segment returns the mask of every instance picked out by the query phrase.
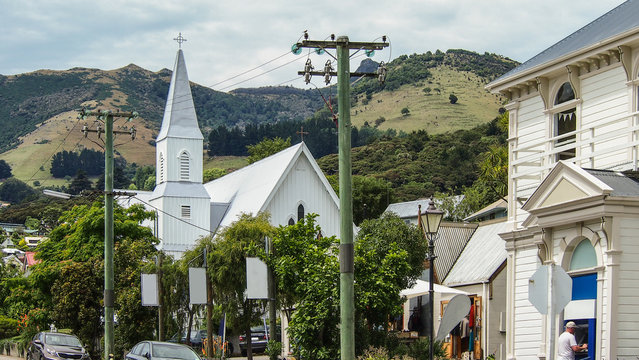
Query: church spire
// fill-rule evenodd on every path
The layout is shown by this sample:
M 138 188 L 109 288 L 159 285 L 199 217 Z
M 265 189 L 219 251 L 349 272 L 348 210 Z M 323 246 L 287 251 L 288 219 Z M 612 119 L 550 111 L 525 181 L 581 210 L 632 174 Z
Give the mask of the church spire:
M 187 71 L 182 50 L 178 49 L 177 55 L 171 81 L 161 128 L 157 138 L 156 142 L 160 141 L 168 137 L 198 139 L 203 140 L 203 136 L 199 128 L 190 87 Z

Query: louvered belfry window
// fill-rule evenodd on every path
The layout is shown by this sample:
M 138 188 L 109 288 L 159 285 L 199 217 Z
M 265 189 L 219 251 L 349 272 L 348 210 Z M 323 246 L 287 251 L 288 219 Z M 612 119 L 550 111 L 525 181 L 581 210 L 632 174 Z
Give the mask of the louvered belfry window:
M 187 152 L 182 152 L 179 159 L 180 161 L 180 180 L 183 180 L 188 181 L 189 179 L 190 171 L 189 166 L 190 168 L 190 161 L 189 156 Z
M 160 183 L 164 182 L 165 180 L 165 168 L 164 157 L 162 153 L 160 153 L 160 160 L 159 158 L 160 166 L 159 176 L 160 178 Z
M 181 217 L 186 219 L 190 219 L 191 215 L 191 207 L 187 205 L 182 205 L 181 208 Z

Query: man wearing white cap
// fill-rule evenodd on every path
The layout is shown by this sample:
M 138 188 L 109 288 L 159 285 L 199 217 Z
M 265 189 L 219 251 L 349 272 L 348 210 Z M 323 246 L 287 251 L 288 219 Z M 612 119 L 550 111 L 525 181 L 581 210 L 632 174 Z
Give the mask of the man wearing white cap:
M 568 321 L 565 326 L 566 330 L 560 336 L 558 340 L 558 360 L 575 360 L 575 352 L 587 349 L 587 344 L 577 345 L 576 339 L 574 335 L 576 324 L 572 321 Z

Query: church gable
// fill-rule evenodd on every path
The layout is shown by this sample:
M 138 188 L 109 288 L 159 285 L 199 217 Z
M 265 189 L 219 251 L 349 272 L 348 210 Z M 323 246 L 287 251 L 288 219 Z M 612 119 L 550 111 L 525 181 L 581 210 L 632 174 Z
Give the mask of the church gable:
M 571 163 L 560 161 L 553 169 L 522 207 L 526 211 L 533 212 L 538 209 L 551 207 L 593 197 L 609 194 L 613 189 L 583 169 Z

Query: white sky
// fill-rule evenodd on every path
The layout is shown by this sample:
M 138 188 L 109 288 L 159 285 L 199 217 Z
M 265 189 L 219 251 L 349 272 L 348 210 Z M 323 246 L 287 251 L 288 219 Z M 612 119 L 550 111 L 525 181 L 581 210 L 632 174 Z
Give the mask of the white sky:
M 173 40 L 180 31 L 187 40 L 183 45 L 190 80 L 217 90 L 228 91 L 234 88 L 285 85 L 308 88 L 301 79 L 291 82 L 303 67 L 306 54 L 295 56 L 288 51 L 306 29 L 313 40 L 325 40 L 331 33 L 348 36 L 351 41 L 372 41 L 387 34 L 392 48 L 376 53 L 373 60 L 386 62 L 401 55 L 459 48 L 483 53 L 488 52 L 500 54 L 522 63 L 620 4 L 621 0 L 478 0 L 315 1 L 271 0 L 266 1 L 214 0 L 0 0 L 0 74 L 9 75 L 44 69 L 65 70 L 76 66 L 112 70 L 133 63 L 149 70 L 172 69 L 178 44 Z M 320 70 L 330 57 L 312 54 L 311 58 L 316 69 Z M 350 67 L 353 72 L 364 57 L 354 57 Z M 229 79 L 288 53 L 284 56 L 244 75 Z M 319 86 L 323 85 L 322 79 L 316 78 L 312 81 Z

